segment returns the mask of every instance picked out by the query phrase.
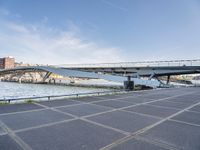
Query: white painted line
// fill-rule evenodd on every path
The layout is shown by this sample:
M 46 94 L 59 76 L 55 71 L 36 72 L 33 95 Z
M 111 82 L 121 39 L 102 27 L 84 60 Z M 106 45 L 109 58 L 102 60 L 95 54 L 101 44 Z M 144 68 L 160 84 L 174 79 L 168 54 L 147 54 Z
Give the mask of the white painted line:
M 200 127 L 200 125 L 199 124 L 191 123 L 179 120 L 173 119 L 169 119 L 169 120 L 180 123 L 192 126 Z
M 147 105 L 159 108 L 164 108 L 168 109 L 177 110 L 178 111 L 182 109 L 171 107 L 166 106 L 154 105 L 150 103 L 149 103 L 145 105 L 149 106 Z
M 17 130 L 12 133 L 16 132 L 20 132 L 27 131 L 39 128 L 50 126 L 62 123 L 67 122 L 74 120 L 80 119 L 81 120 L 86 121 L 95 125 L 101 126 L 102 127 L 107 128 L 112 130 L 123 134 L 126 135 L 125 140 L 128 137 L 132 137 L 130 136 L 138 133 L 139 133 L 144 130 L 145 132 L 145 129 L 147 130 L 149 128 L 153 126 L 148 126 L 148 128 L 146 128 L 138 131 L 133 134 L 131 134 L 128 132 L 118 129 L 105 125 L 98 123 L 97 123 L 93 121 L 87 120 L 86 117 L 99 115 L 102 114 L 115 111 L 118 110 L 122 110 L 122 109 L 130 107 L 135 106 L 135 105 L 132 105 L 130 106 L 117 109 L 115 109 L 108 111 L 103 112 L 90 115 L 82 117 L 78 117 L 74 115 L 60 111 L 54 108 L 42 105 L 43 104 L 35 103 L 38 105 L 43 107 L 43 108 L 52 110 L 66 115 L 74 117 L 73 119 L 63 120 L 64 121 L 50 123 L 37 126 L 24 129 Z M 171 98 L 180 96 L 181 95 L 177 95 L 175 96 L 169 97 L 162 99 L 155 100 L 155 101 L 159 101 Z M 149 103 L 150 102 L 146 102 L 144 103 L 136 104 L 136 105 L 140 105 Z M 180 94 L 183 95 L 188 95 L 186 94 Z M 122 140 L 121 138 L 120 140 Z
M 7 135 L 7 133 L 5 132 L 1 133 L 0 132 L 0 136 Z
M 200 114 L 200 112 L 192 110 L 187 110 L 187 112 L 191 112 L 195 113 Z
M 64 114 L 68 116 L 70 116 L 76 119 L 78 118 L 78 117 L 72 114 L 67 113 L 59 110 L 52 107 L 50 107 L 37 103 L 35 103 L 35 104 L 45 108 L 51 110 L 55 112 L 60 112 L 58 113 Z
M 149 114 L 145 114 L 136 112 L 125 110 L 119 110 L 121 111 L 129 113 L 136 114 L 142 116 L 153 118 L 161 120 L 162 119 L 164 119 L 162 117 L 150 115 Z
M 173 148 L 170 144 L 170 146 L 165 143 L 157 142 L 159 141 L 150 140 L 145 138 L 139 137 L 134 137 L 134 139 L 135 139 L 146 142 L 150 144 L 152 144 L 158 146 L 159 146 L 168 150 L 181 150 L 179 149 L 178 149 L 174 147 Z
M 45 110 L 48 108 L 42 108 L 40 109 L 29 110 L 23 111 L 13 112 L 0 114 L 0 116 L 4 116 L 9 115 L 18 114 L 31 112 L 35 112 Z
M 129 135 L 114 142 L 100 149 L 103 150 L 107 150 L 120 144 L 126 141 L 131 139 L 135 136 L 145 132 L 156 126 L 157 126 L 166 121 L 176 116 L 189 109 L 200 104 L 200 102 L 197 103 L 192 105 L 186 108 L 181 110 L 176 113 L 165 118 L 157 122 L 156 123 L 146 127 L 133 133 L 132 133 Z M 183 95 L 189 95 L 189 93 L 187 94 L 180 94 Z M 195 93 L 197 92 L 193 92 L 191 93 Z
M 81 118 L 80 120 L 93 124 L 98 126 L 112 130 L 118 132 L 127 136 L 128 135 L 130 135 L 130 132 L 128 132 L 115 128 L 113 128 L 113 127 L 102 124 L 89 120 L 85 119 L 86 118 Z
M 86 118 L 95 116 L 104 114 L 112 112 L 117 111 L 116 109 L 110 109 L 112 110 L 105 111 L 98 113 L 96 113 L 84 116 L 80 117 L 81 118 L 87 119 Z
M 64 108 L 76 106 L 88 104 L 83 102 L 82 103 L 72 104 L 69 105 L 65 105 L 53 107 L 51 108 L 57 108 L 55 109 L 60 108 Z
M 26 143 L 18 136 L 6 125 L 0 120 L 0 125 L 3 130 L 8 133 L 8 134 L 20 147 L 24 150 L 34 150 Z
M 124 131 L 114 128 L 112 128 L 112 127 L 97 123 L 93 121 L 88 120 L 82 117 L 80 117 L 64 112 L 63 112 L 59 110 L 52 108 L 50 109 L 52 110 L 66 115 L 70 115 L 71 116 L 75 118 L 73 119 L 78 119 L 86 121 L 99 126 L 110 129 L 114 131 L 116 131 L 125 135 L 129 135 L 130 133 Z M 52 124 L 46 124 L 42 126 L 42 125 L 39 127 L 44 127 L 54 125 L 56 124 L 56 122 Z M 25 130 L 28 130 L 35 128 L 34 127 L 30 128 Z M 39 104 L 41 106 L 46 107 L 48 106 L 46 106 Z M 102 114 L 100 113 L 99 113 L 97 114 Z M 113 111 L 112 109 L 111 111 Z
M 12 132 L 17 133 L 27 131 L 36 129 L 40 128 L 47 127 L 60 124 L 70 122 L 78 119 L 72 118 L 74 119 L 69 119 L 56 122 L 49 123 L 45 124 L 32 127 L 25 128 L 23 129 L 19 129 Z

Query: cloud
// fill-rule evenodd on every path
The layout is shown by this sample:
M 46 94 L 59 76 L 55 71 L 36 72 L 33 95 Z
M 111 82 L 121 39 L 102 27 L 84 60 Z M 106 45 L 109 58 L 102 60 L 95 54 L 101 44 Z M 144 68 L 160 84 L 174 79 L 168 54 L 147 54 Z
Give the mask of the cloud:
M 81 63 L 93 63 L 114 62 L 123 61 L 124 59 L 123 55 L 120 49 L 113 47 L 106 47 L 100 46 L 97 42 L 93 41 L 85 40 L 87 38 L 82 38 L 83 35 L 80 35 L 81 29 L 77 26 L 70 20 L 69 27 L 65 30 L 48 26 L 48 19 L 49 18 L 45 17 L 41 22 L 33 24 L 28 24 L 5 20 L 0 20 L 0 49 L 1 55 L 12 55 L 18 59 L 16 60 L 30 63 L 43 64 L 54 64 Z
M 23 34 L 24 33 L 28 33 L 29 31 L 25 26 L 16 24 L 11 22 L 6 22 L 4 23 L 4 27 L 5 27 L 9 30 L 15 32 L 13 33 L 18 33 Z
M 103 3 L 109 6 L 120 10 L 126 12 L 128 12 L 128 9 L 125 8 L 117 5 L 114 3 L 108 0 L 102 0 Z

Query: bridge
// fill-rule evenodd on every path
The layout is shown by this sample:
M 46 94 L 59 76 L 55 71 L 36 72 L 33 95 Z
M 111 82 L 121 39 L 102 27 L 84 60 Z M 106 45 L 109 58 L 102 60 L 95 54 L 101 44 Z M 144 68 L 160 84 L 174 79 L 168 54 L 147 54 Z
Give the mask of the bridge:
M 192 74 L 199 73 L 200 69 L 200 59 L 196 60 L 184 60 L 164 61 L 154 61 L 134 62 L 129 62 L 113 63 L 109 63 L 89 64 L 83 64 L 59 65 L 59 67 L 69 69 L 73 69 L 85 71 L 96 72 L 101 72 L 116 75 L 126 76 L 137 77 L 139 76 L 144 77 L 150 77 L 150 76 L 154 77 L 170 75 Z
M 46 72 L 43 78 L 44 82 L 52 73 L 57 74 L 63 76 L 79 78 L 103 79 L 111 81 L 120 82 L 124 82 L 127 88 L 132 88 L 133 84 L 131 80 L 135 80 L 142 77 L 146 77 L 150 80 L 154 78 L 158 79 L 158 77 L 163 76 L 167 76 L 167 83 L 169 83 L 170 77 L 171 75 L 194 74 L 200 73 L 200 59 L 196 60 L 186 60 L 164 61 L 156 61 L 134 62 L 130 62 L 112 63 L 90 64 L 76 64 L 53 66 L 37 66 L 19 67 L 10 69 L 0 70 L 0 76 L 11 74 L 23 74 L 27 72 Z
M 83 78 L 100 79 L 105 79 L 107 80 L 120 82 L 125 80 L 125 77 L 119 76 L 115 76 L 107 74 L 108 75 L 96 73 L 94 72 L 82 71 L 70 69 L 66 69 L 52 66 L 29 66 L 27 67 L 18 67 L 9 69 L 5 69 L 0 71 L 0 76 L 10 74 L 23 74 L 29 72 L 46 72 L 46 75 L 44 76 L 44 80 L 48 78 L 52 73 L 55 74 L 68 77 Z

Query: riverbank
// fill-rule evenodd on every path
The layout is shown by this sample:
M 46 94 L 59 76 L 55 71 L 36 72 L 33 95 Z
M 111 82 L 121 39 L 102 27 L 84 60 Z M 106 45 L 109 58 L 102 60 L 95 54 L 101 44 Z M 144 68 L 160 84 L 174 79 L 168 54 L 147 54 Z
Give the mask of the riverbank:
M 109 81 L 102 80 L 104 81 L 95 79 L 94 80 L 90 80 L 84 81 L 85 80 L 73 82 L 69 82 L 61 80 L 53 80 L 48 82 L 36 81 L 35 82 L 31 81 L 23 81 L 23 80 L 19 82 L 20 81 L 14 81 L 16 80 L 10 81 L 4 80 L 0 81 L 1 82 L 11 82 L 15 83 L 32 84 L 43 84 L 63 86 L 81 87 L 94 88 L 98 88 L 115 89 L 123 89 L 123 85 L 119 83 L 107 82 Z

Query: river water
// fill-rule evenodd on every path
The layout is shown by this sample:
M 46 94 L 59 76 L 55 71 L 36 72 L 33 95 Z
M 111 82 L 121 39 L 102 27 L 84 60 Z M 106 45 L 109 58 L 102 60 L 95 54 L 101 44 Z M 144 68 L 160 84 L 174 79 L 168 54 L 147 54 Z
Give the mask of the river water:
M 41 84 L 23 84 L 11 82 L 0 82 L 0 99 L 14 98 L 31 97 L 39 96 L 58 95 L 72 94 L 79 93 L 98 92 L 106 91 L 109 89 L 95 88 L 78 87 L 70 86 L 65 86 Z

